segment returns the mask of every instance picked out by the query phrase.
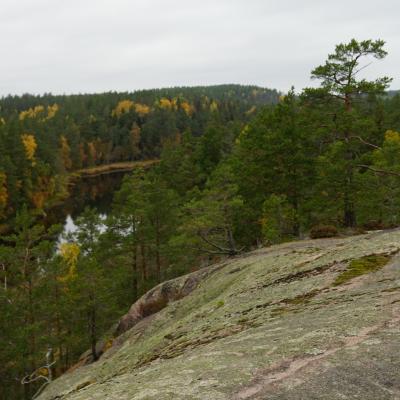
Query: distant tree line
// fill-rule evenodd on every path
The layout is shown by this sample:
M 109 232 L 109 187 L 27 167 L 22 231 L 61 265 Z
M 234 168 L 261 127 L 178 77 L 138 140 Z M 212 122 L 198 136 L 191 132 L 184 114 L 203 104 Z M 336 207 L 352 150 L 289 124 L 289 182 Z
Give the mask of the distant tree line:
M 185 131 L 195 136 L 200 136 L 209 124 L 217 122 L 221 125 L 236 122 L 239 126 L 250 118 L 260 106 L 277 102 L 279 95 L 277 91 L 252 86 L 223 85 L 219 86 L 147 90 L 130 93 L 113 93 L 54 96 L 50 94 L 39 96 L 28 95 L 3 97 L 0 101 L 0 221 L 12 216 L 25 203 L 29 208 L 44 209 L 67 195 L 67 177 L 69 172 L 89 167 L 117 162 L 158 158 L 166 142 L 173 140 L 179 141 Z

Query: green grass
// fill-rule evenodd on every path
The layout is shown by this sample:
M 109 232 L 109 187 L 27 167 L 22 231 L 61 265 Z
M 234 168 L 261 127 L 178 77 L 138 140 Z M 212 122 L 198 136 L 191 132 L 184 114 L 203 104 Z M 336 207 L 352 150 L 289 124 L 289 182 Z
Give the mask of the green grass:
M 337 286 L 343 284 L 351 280 L 356 277 L 372 272 L 374 272 L 382 268 L 389 262 L 390 258 L 389 256 L 381 255 L 369 255 L 351 261 L 347 269 L 338 276 L 332 285 Z

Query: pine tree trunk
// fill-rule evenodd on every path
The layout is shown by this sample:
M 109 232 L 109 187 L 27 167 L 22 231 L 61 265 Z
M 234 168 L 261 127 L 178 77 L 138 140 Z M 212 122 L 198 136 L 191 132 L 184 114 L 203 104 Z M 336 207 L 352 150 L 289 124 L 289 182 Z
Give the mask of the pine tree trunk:
M 62 336 L 61 321 L 61 317 L 59 307 L 59 292 L 57 282 L 55 282 L 56 286 L 55 295 L 55 301 L 57 306 L 56 309 L 56 319 L 55 323 L 56 327 L 56 333 L 59 356 L 59 359 L 62 360 L 63 358 Z M 60 374 L 64 371 L 61 370 L 61 365 L 57 368 L 53 368 L 56 370 L 58 369 Z M 57 377 L 57 374 L 55 370 L 54 378 L 56 375 Z
M 142 274 L 142 278 L 143 282 L 146 282 L 148 278 L 147 268 L 145 251 L 145 247 L 143 243 L 140 246 L 141 254 L 141 258 Z
M 345 227 L 356 227 L 356 218 L 355 207 L 353 199 L 354 191 L 354 173 L 353 162 L 355 155 L 350 146 L 350 132 L 346 129 L 344 136 L 345 140 L 345 144 L 347 147 L 345 155 L 346 169 L 345 185 L 344 198 L 344 223 Z M 346 94 L 345 97 L 345 109 L 348 114 L 352 111 L 352 106 L 351 99 L 350 95 Z
M 356 216 L 354 208 L 354 203 L 350 198 L 350 196 L 349 191 L 352 189 L 346 188 L 345 196 L 344 201 L 344 223 L 345 227 L 355 227 L 356 225 Z
M 229 254 L 232 255 L 236 255 L 237 253 L 237 252 L 233 235 L 232 231 L 229 227 L 227 230 L 228 241 L 229 249 Z
M 132 294 L 133 298 L 132 300 L 133 302 L 137 300 L 139 292 L 138 284 L 137 267 L 137 248 L 136 244 L 133 244 L 132 251 L 132 261 L 131 265 L 132 271 Z
M 36 362 L 35 358 L 36 352 L 36 338 L 34 326 L 35 325 L 35 321 L 33 301 L 33 288 L 32 281 L 33 280 L 29 279 L 28 284 L 28 294 L 29 304 L 28 308 L 29 316 L 28 318 L 29 324 L 32 328 L 31 334 L 29 339 L 30 345 L 30 351 L 29 349 L 31 360 L 31 369 L 33 372 L 36 368 Z
M 161 268 L 160 249 L 160 241 L 159 232 L 157 229 L 156 236 L 156 259 L 157 277 L 157 282 L 160 283 L 161 281 Z
M 298 216 L 298 199 L 297 190 L 295 190 L 293 197 L 292 205 L 295 213 L 292 228 L 292 232 L 294 236 L 299 237 L 300 235 L 300 224 Z
M 97 340 L 96 331 L 96 312 L 94 302 L 94 296 L 91 294 L 89 297 L 91 304 L 89 311 L 89 331 L 91 347 L 91 350 L 93 361 L 97 361 L 98 357 L 96 350 L 96 344 Z

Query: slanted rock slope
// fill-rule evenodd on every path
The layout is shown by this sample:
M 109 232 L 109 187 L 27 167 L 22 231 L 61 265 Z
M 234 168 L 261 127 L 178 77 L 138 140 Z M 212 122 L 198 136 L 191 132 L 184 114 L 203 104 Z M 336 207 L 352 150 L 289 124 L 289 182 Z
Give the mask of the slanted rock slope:
M 77 368 L 54 381 L 38 399 L 45 400 L 108 400 L 197 399 L 201 400 L 252 399 L 372 399 L 400 399 L 400 229 L 345 238 L 298 241 L 262 249 L 160 285 L 146 296 L 154 302 L 147 303 L 143 297 L 121 321 L 116 331 L 119 335 L 99 361 Z

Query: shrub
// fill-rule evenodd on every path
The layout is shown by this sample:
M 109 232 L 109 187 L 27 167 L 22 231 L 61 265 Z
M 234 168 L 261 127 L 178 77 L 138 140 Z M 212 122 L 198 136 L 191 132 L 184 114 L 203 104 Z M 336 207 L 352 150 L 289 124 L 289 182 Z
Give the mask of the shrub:
M 387 222 L 375 221 L 367 221 L 369 222 L 365 222 L 362 226 L 365 230 L 369 231 L 380 230 L 391 229 L 398 228 L 400 225 L 399 221 L 398 223 L 393 222 L 385 221 Z
M 363 228 L 364 228 L 367 230 L 380 230 L 385 229 L 385 225 L 380 221 L 372 220 L 374 221 L 369 221 L 363 224 Z
M 338 231 L 336 227 L 332 225 L 317 225 L 319 226 L 314 226 L 310 231 L 310 237 L 314 239 L 317 238 L 325 238 L 334 237 L 338 235 Z

